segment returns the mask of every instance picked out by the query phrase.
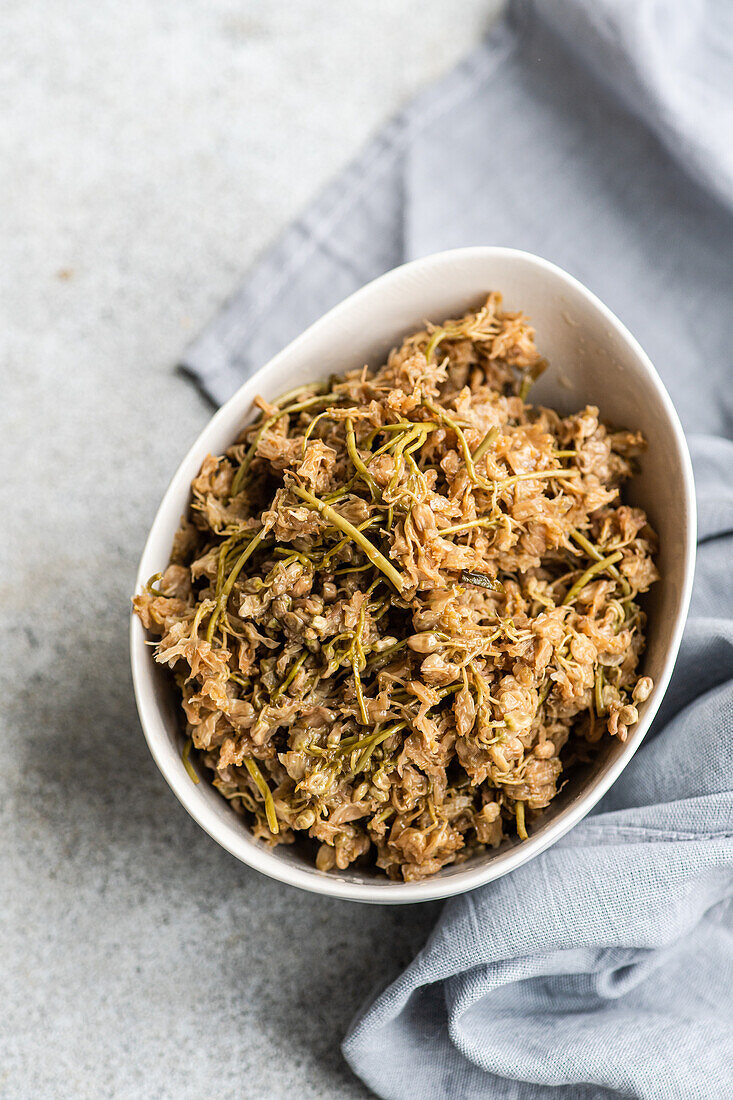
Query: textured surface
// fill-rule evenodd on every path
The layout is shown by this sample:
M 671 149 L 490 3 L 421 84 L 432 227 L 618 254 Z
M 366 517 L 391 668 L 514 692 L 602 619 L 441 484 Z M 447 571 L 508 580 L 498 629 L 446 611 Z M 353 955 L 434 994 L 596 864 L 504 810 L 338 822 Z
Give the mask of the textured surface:
M 325 179 L 352 155 L 375 125 L 480 38 L 494 5 L 486 0 L 465 2 L 458 24 L 453 7 L 436 0 L 352 0 L 348 11 L 326 0 L 293 3 L 222 0 L 128 4 L 5 0 L 1 92 L 6 104 L 0 202 L 3 249 L 0 290 L 3 387 L 1 507 L 6 520 L 2 549 L 3 660 L 1 673 L 4 760 L 0 773 L 0 1097 L 30 1097 L 361 1097 L 368 1094 L 342 1064 L 337 1043 L 362 998 L 403 966 L 424 938 L 436 909 L 370 909 L 311 897 L 263 879 L 228 857 L 187 818 L 154 768 L 139 730 L 127 667 L 127 605 L 141 544 L 169 475 L 211 411 L 173 368 L 176 357 L 262 247 Z

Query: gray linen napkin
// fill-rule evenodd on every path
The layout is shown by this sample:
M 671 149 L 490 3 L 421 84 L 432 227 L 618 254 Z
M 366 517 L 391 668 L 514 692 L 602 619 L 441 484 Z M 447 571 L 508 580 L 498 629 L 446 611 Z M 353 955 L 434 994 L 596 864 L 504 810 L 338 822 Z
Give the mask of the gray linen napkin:
M 515 4 L 476 54 L 389 124 L 254 268 L 242 289 L 185 354 L 184 366 L 218 402 L 329 306 L 400 261 L 443 248 L 480 243 L 511 245 L 539 253 L 566 268 L 602 297 L 640 339 L 664 378 L 690 435 L 700 508 L 700 547 L 693 606 L 672 686 L 650 737 L 595 813 L 549 851 L 512 875 L 447 904 L 431 939 L 407 970 L 360 1013 L 343 1045 L 354 1071 L 384 1098 L 565 1097 L 725 1098 L 733 1095 L 733 481 L 733 6 L 727 0 L 527 0 Z

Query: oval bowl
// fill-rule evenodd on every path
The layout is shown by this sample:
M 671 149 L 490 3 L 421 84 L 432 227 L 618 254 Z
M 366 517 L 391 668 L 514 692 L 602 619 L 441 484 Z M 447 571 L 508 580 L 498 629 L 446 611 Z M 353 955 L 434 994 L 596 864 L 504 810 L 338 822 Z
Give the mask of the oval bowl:
M 626 744 L 606 738 L 588 772 L 569 783 L 535 824 L 529 841 L 507 839 L 500 847 L 418 882 L 394 882 L 362 869 L 320 873 L 296 845 L 270 849 L 253 838 L 246 825 L 206 779 L 194 785 L 181 760 L 182 740 L 175 690 L 166 670 L 155 664 L 139 619 L 131 617 L 131 658 L 135 692 L 143 731 L 158 767 L 180 802 L 213 839 L 244 863 L 273 878 L 313 892 L 349 900 L 382 904 L 427 901 L 471 890 L 519 867 L 555 842 L 587 814 L 618 777 L 643 740 L 667 688 L 678 650 L 690 597 L 695 558 L 696 522 L 693 474 L 685 438 L 670 397 L 645 352 L 614 314 L 576 279 L 549 262 L 531 254 L 501 247 L 473 247 L 434 254 L 396 268 L 370 283 L 333 308 L 251 377 L 211 419 L 179 466 L 160 505 L 142 555 L 137 580 L 138 587 L 167 564 L 174 534 L 189 501 L 189 488 L 206 454 L 223 452 L 252 415 L 252 399 L 258 394 L 271 399 L 295 386 L 368 363 L 375 366 L 396 342 L 427 319 L 438 322 L 478 304 L 491 289 L 502 292 L 505 308 L 525 311 L 536 330 L 538 347 L 551 366 L 532 390 L 532 402 L 546 404 L 566 413 L 595 403 L 606 421 L 643 431 L 649 444 L 639 476 L 630 483 L 627 500 L 644 508 L 661 539 L 657 561 L 662 578 L 646 597 L 647 645 L 641 670 L 653 678 L 655 686 Z

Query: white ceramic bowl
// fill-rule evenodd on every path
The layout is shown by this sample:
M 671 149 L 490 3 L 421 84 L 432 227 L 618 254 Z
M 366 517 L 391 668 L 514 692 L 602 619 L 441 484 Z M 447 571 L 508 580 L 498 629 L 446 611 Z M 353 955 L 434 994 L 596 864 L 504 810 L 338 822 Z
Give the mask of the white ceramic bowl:
M 617 778 L 639 746 L 663 698 L 677 654 L 689 601 L 695 556 L 696 524 L 693 477 L 686 441 L 669 396 L 646 354 L 617 318 L 579 282 L 560 269 L 537 256 L 505 248 L 475 247 L 436 254 L 397 268 L 364 287 L 326 314 L 253 376 L 215 415 L 180 464 L 156 515 L 139 567 L 138 587 L 167 564 L 173 536 L 189 500 L 189 486 L 207 453 L 223 452 L 252 414 L 252 399 L 259 393 L 271 399 L 294 386 L 365 364 L 378 365 L 387 350 L 426 319 L 438 322 L 479 303 L 489 290 L 501 291 L 507 308 L 524 310 L 535 325 L 539 349 L 550 360 L 550 368 L 532 390 L 532 400 L 567 412 L 597 403 L 605 420 L 643 431 L 650 445 L 639 477 L 632 482 L 628 498 L 645 509 L 661 540 L 658 563 L 662 578 L 647 598 L 648 636 L 642 671 L 654 678 L 654 693 L 640 709 L 640 720 L 625 745 L 606 739 L 586 779 L 568 784 L 534 827 L 529 841 L 506 840 L 502 847 L 419 882 L 397 883 L 362 870 L 322 873 L 301 855 L 297 845 L 270 849 L 253 839 L 244 822 L 206 780 L 194 785 L 183 767 L 177 700 L 166 671 L 155 664 L 139 620 L 131 618 L 131 656 L 135 690 L 142 726 L 154 759 L 178 799 L 210 836 L 243 862 L 276 879 L 318 893 L 370 903 L 403 903 L 430 900 L 467 891 L 509 872 L 541 852 L 583 818 Z

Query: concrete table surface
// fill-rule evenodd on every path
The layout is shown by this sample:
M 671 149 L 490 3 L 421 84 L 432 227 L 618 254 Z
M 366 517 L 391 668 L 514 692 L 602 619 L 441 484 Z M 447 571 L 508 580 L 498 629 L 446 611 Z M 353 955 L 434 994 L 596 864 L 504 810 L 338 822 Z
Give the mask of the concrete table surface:
M 313 897 L 262 878 L 222 851 L 187 817 L 156 770 L 140 732 L 127 666 L 128 607 L 141 545 L 171 472 L 212 411 L 175 368 L 176 358 L 261 249 L 384 118 L 480 39 L 496 6 L 492 0 L 463 0 L 461 7 L 438 0 L 188 0 L 94 0 L 4 0 L 1 82 L 5 147 L 0 166 L 2 409 L 2 763 L 0 773 L 0 1096 L 16 1098 L 354 1098 L 369 1095 L 342 1062 L 338 1042 L 360 1002 L 408 962 L 435 920 L 436 906 L 375 909 Z

